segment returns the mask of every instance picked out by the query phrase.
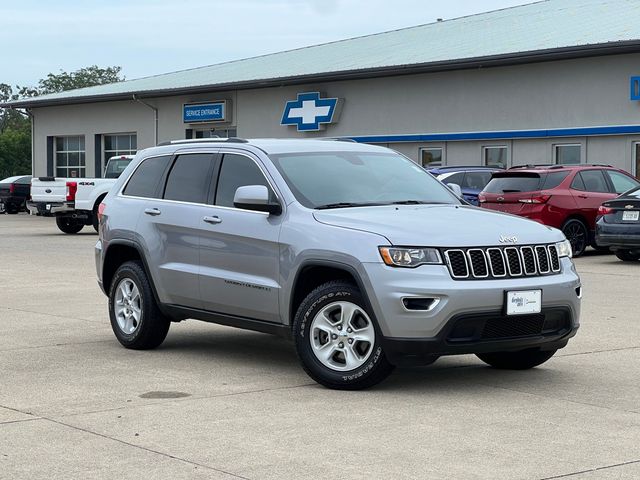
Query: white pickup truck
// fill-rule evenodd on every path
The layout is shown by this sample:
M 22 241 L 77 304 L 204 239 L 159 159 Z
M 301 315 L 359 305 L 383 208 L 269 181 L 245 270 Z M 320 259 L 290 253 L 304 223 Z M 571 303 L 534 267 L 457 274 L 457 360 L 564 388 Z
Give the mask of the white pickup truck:
M 77 233 L 86 225 L 92 225 L 98 231 L 97 210 L 101 202 L 118 178 L 134 157 L 132 155 L 110 157 L 106 166 L 104 178 L 79 178 L 33 177 L 31 184 L 31 198 L 27 203 L 27 207 L 31 215 L 49 216 L 55 217 L 58 228 L 64 233 L 73 234 Z

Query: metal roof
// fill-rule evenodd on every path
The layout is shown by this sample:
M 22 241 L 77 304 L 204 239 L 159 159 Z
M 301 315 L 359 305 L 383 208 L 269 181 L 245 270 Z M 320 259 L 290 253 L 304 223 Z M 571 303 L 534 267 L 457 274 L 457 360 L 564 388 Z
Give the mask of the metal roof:
M 256 88 L 277 85 L 443 70 L 530 62 L 556 59 L 640 51 L 640 0 L 544 0 L 539 2 L 449 20 L 250 58 L 111 84 L 74 90 L 11 102 L 5 105 L 23 107 L 90 102 L 143 97 L 244 88 Z

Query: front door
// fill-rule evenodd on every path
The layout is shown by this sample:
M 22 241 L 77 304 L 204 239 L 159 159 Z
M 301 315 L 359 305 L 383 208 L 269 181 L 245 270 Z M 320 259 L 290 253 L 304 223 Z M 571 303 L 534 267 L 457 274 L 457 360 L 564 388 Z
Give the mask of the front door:
M 272 322 L 281 322 L 279 314 L 279 235 L 282 216 L 269 215 L 265 213 L 238 209 L 232 204 L 237 187 L 248 185 L 265 185 L 273 194 L 273 190 L 255 159 L 248 156 L 235 153 L 224 153 L 220 165 L 216 192 L 200 221 L 200 290 L 204 308 L 210 311 Z

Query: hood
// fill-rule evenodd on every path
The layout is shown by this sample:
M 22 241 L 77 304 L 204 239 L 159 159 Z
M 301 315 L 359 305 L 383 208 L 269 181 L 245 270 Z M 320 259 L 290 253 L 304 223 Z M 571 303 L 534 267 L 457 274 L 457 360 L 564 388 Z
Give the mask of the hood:
M 453 205 L 402 205 L 347 208 L 313 212 L 316 221 L 326 224 L 383 235 L 392 245 L 406 246 L 461 247 L 507 245 L 500 242 L 500 237 L 517 237 L 517 242 L 507 244 L 523 245 L 558 242 L 564 239 L 564 235 L 559 230 L 519 217 L 489 210 L 474 207 Z

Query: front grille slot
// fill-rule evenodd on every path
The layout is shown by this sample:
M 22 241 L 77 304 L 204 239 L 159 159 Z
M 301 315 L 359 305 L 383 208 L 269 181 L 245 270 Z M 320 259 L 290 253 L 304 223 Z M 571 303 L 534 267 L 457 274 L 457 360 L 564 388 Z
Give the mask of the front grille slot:
M 467 253 L 471 269 L 471 274 L 476 278 L 485 278 L 489 275 L 487 263 L 483 250 L 479 249 L 471 249 L 467 251 Z
M 536 246 L 535 248 L 538 270 L 541 274 L 549 273 L 550 269 L 550 265 L 547 248 L 543 246 Z
M 527 275 L 536 275 L 536 263 L 534 253 L 532 247 L 523 247 L 520 249 L 522 256 L 524 273 Z
M 443 249 L 442 253 L 452 277 L 457 280 L 491 279 L 526 276 L 538 276 L 554 274 L 562 271 L 556 245 L 538 245 L 518 247 L 499 247 L 452 249 Z
M 559 256 L 557 251 L 557 247 L 554 245 L 549 245 L 548 247 L 549 255 L 550 259 L 551 269 L 554 272 L 559 272 L 561 268 L 560 269 Z
M 535 335 L 540 335 L 542 332 L 545 318 L 544 315 L 536 315 L 534 316 L 525 316 L 518 318 L 507 319 L 499 318 L 491 319 L 487 320 L 482 331 L 481 339 L 485 340 L 490 339 L 497 339 L 517 337 L 523 337 Z
M 467 263 L 466 256 L 463 250 L 447 250 L 445 253 L 445 257 L 449 266 L 452 277 L 456 279 L 469 278 L 469 271 Z

